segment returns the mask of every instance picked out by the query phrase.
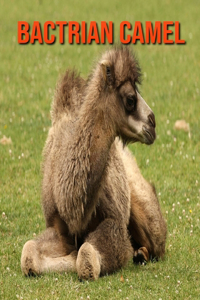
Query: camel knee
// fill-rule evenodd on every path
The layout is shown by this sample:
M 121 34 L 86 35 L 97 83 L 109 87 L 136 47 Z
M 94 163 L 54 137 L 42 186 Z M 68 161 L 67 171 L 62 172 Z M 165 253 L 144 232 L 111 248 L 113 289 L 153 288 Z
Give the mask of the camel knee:
M 36 245 L 36 242 L 33 240 L 29 240 L 31 241 L 26 242 L 23 248 L 21 258 L 21 269 L 24 274 L 24 275 L 28 276 L 33 275 L 37 275 L 41 274 L 41 264 L 38 253 Z
M 89 243 L 85 242 L 81 247 L 79 250 L 77 259 L 76 263 L 76 267 L 79 278 L 85 280 L 95 280 L 99 277 L 101 269 L 100 259 L 100 255 L 98 251 Z

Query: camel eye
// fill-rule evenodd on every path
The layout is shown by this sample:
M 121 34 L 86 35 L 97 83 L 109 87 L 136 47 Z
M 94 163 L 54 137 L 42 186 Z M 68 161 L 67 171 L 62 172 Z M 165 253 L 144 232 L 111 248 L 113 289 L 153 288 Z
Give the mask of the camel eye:
M 126 109 L 130 111 L 134 110 L 136 105 L 137 99 L 135 96 L 128 96 L 126 99 Z

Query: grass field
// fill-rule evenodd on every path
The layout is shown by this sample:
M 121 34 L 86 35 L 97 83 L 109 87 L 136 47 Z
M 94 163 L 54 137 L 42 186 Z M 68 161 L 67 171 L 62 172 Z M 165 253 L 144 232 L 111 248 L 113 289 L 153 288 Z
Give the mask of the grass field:
M 12 143 L 0 146 L 0 299 L 151 299 L 199 299 L 200 291 L 200 123 L 200 11 L 199 0 L 180 0 L 124 1 L 86 1 L 55 1 L 38 0 L 34 2 L 2 0 L 0 14 L 0 140 L 4 135 L 11 138 Z M 144 76 L 141 90 L 144 98 L 154 111 L 157 124 L 157 139 L 154 145 L 149 147 L 137 143 L 130 146 L 145 177 L 155 184 L 164 216 L 167 220 L 168 234 L 165 260 L 157 263 L 150 263 L 145 266 L 134 266 L 131 261 L 125 268 L 110 276 L 101 278 L 95 282 L 80 283 L 76 274 L 47 274 L 40 277 L 26 278 L 21 274 L 20 263 L 21 251 L 24 243 L 44 230 L 45 226 L 40 200 L 41 177 L 40 168 L 42 158 L 41 154 L 50 124 L 50 107 L 57 79 L 67 68 L 74 66 L 80 70 L 83 77 L 86 77 L 91 68 L 93 60 L 108 46 L 102 45 L 73 45 L 56 43 L 52 45 L 17 45 L 17 21 L 23 20 L 32 24 L 36 19 L 42 24 L 46 21 L 68 20 L 83 21 L 113 21 L 115 28 L 115 41 L 118 42 L 120 22 L 127 20 L 131 23 L 138 21 L 179 21 L 181 25 L 181 38 L 186 39 L 186 45 L 133 45 L 141 64 Z M 190 134 L 173 129 L 177 119 L 184 119 L 190 126 Z

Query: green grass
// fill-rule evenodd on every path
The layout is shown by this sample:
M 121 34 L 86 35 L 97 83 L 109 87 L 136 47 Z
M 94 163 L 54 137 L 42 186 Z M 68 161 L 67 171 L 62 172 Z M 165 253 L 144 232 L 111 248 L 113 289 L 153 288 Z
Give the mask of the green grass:
M 84 4 L 79 1 L 55 1 L 49 2 L 45 0 L 33 2 L 2 0 L 0 15 L 0 138 L 4 135 L 12 139 L 12 145 L 0 145 L 0 286 L 0 299 L 90 299 L 162 299 L 199 299 L 200 289 L 200 247 L 199 243 L 200 229 L 199 217 L 200 213 L 200 89 L 200 53 L 199 48 L 200 34 L 199 1 L 173 0 L 133 1 L 88 1 Z M 17 23 L 21 20 L 27 20 L 31 25 L 34 20 L 39 20 L 42 24 L 47 20 L 58 20 L 93 21 L 113 21 L 115 28 L 115 42 L 118 42 L 120 22 L 126 20 L 130 22 L 141 21 L 172 20 L 181 22 L 181 36 L 187 43 L 183 46 L 149 45 L 132 45 L 139 58 L 144 73 L 142 91 L 142 95 L 155 112 L 157 125 L 157 140 L 153 146 L 149 147 L 139 144 L 130 146 L 145 177 L 155 183 L 163 212 L 167 221 L 168 233 L 165 258 L 163 262 L 150 263 L 145 266 L 134 266 L 131 262 L 123 269 L 110 276 L 101 278 L 95 282 L 80 283 L 76 274 L 47 274 L 41 277 L 25 278 L 20 271 L 20 258 L 23 245 L 26 241 L 44 230 L 45 226 L 40 201 L 41 181 L 40 166 L 42 158 L 41 154 L 50 124 L 50 107 L 57 78 L 69 67 L 76 66 L 84 77 L 88 74 L 94 59 L 108 46 L 88 45 L 61 45 L 57 42 L 53 45 L 17 45 Z M 184 132 L 174 130 L 174 124 L 177 119 L 184 119 L 190 124 L 191 138 Z M 124 282 L 120 280 L 122 274 Z

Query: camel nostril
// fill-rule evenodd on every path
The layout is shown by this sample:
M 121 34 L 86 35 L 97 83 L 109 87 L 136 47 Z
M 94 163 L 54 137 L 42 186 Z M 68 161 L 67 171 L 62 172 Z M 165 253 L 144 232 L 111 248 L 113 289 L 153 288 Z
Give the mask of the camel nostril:
M 153 111 L 150 115 L 149 113 L 148 119 L 151 125 L 155 128 L 156 126 L 155 117 L 153 113 Z

